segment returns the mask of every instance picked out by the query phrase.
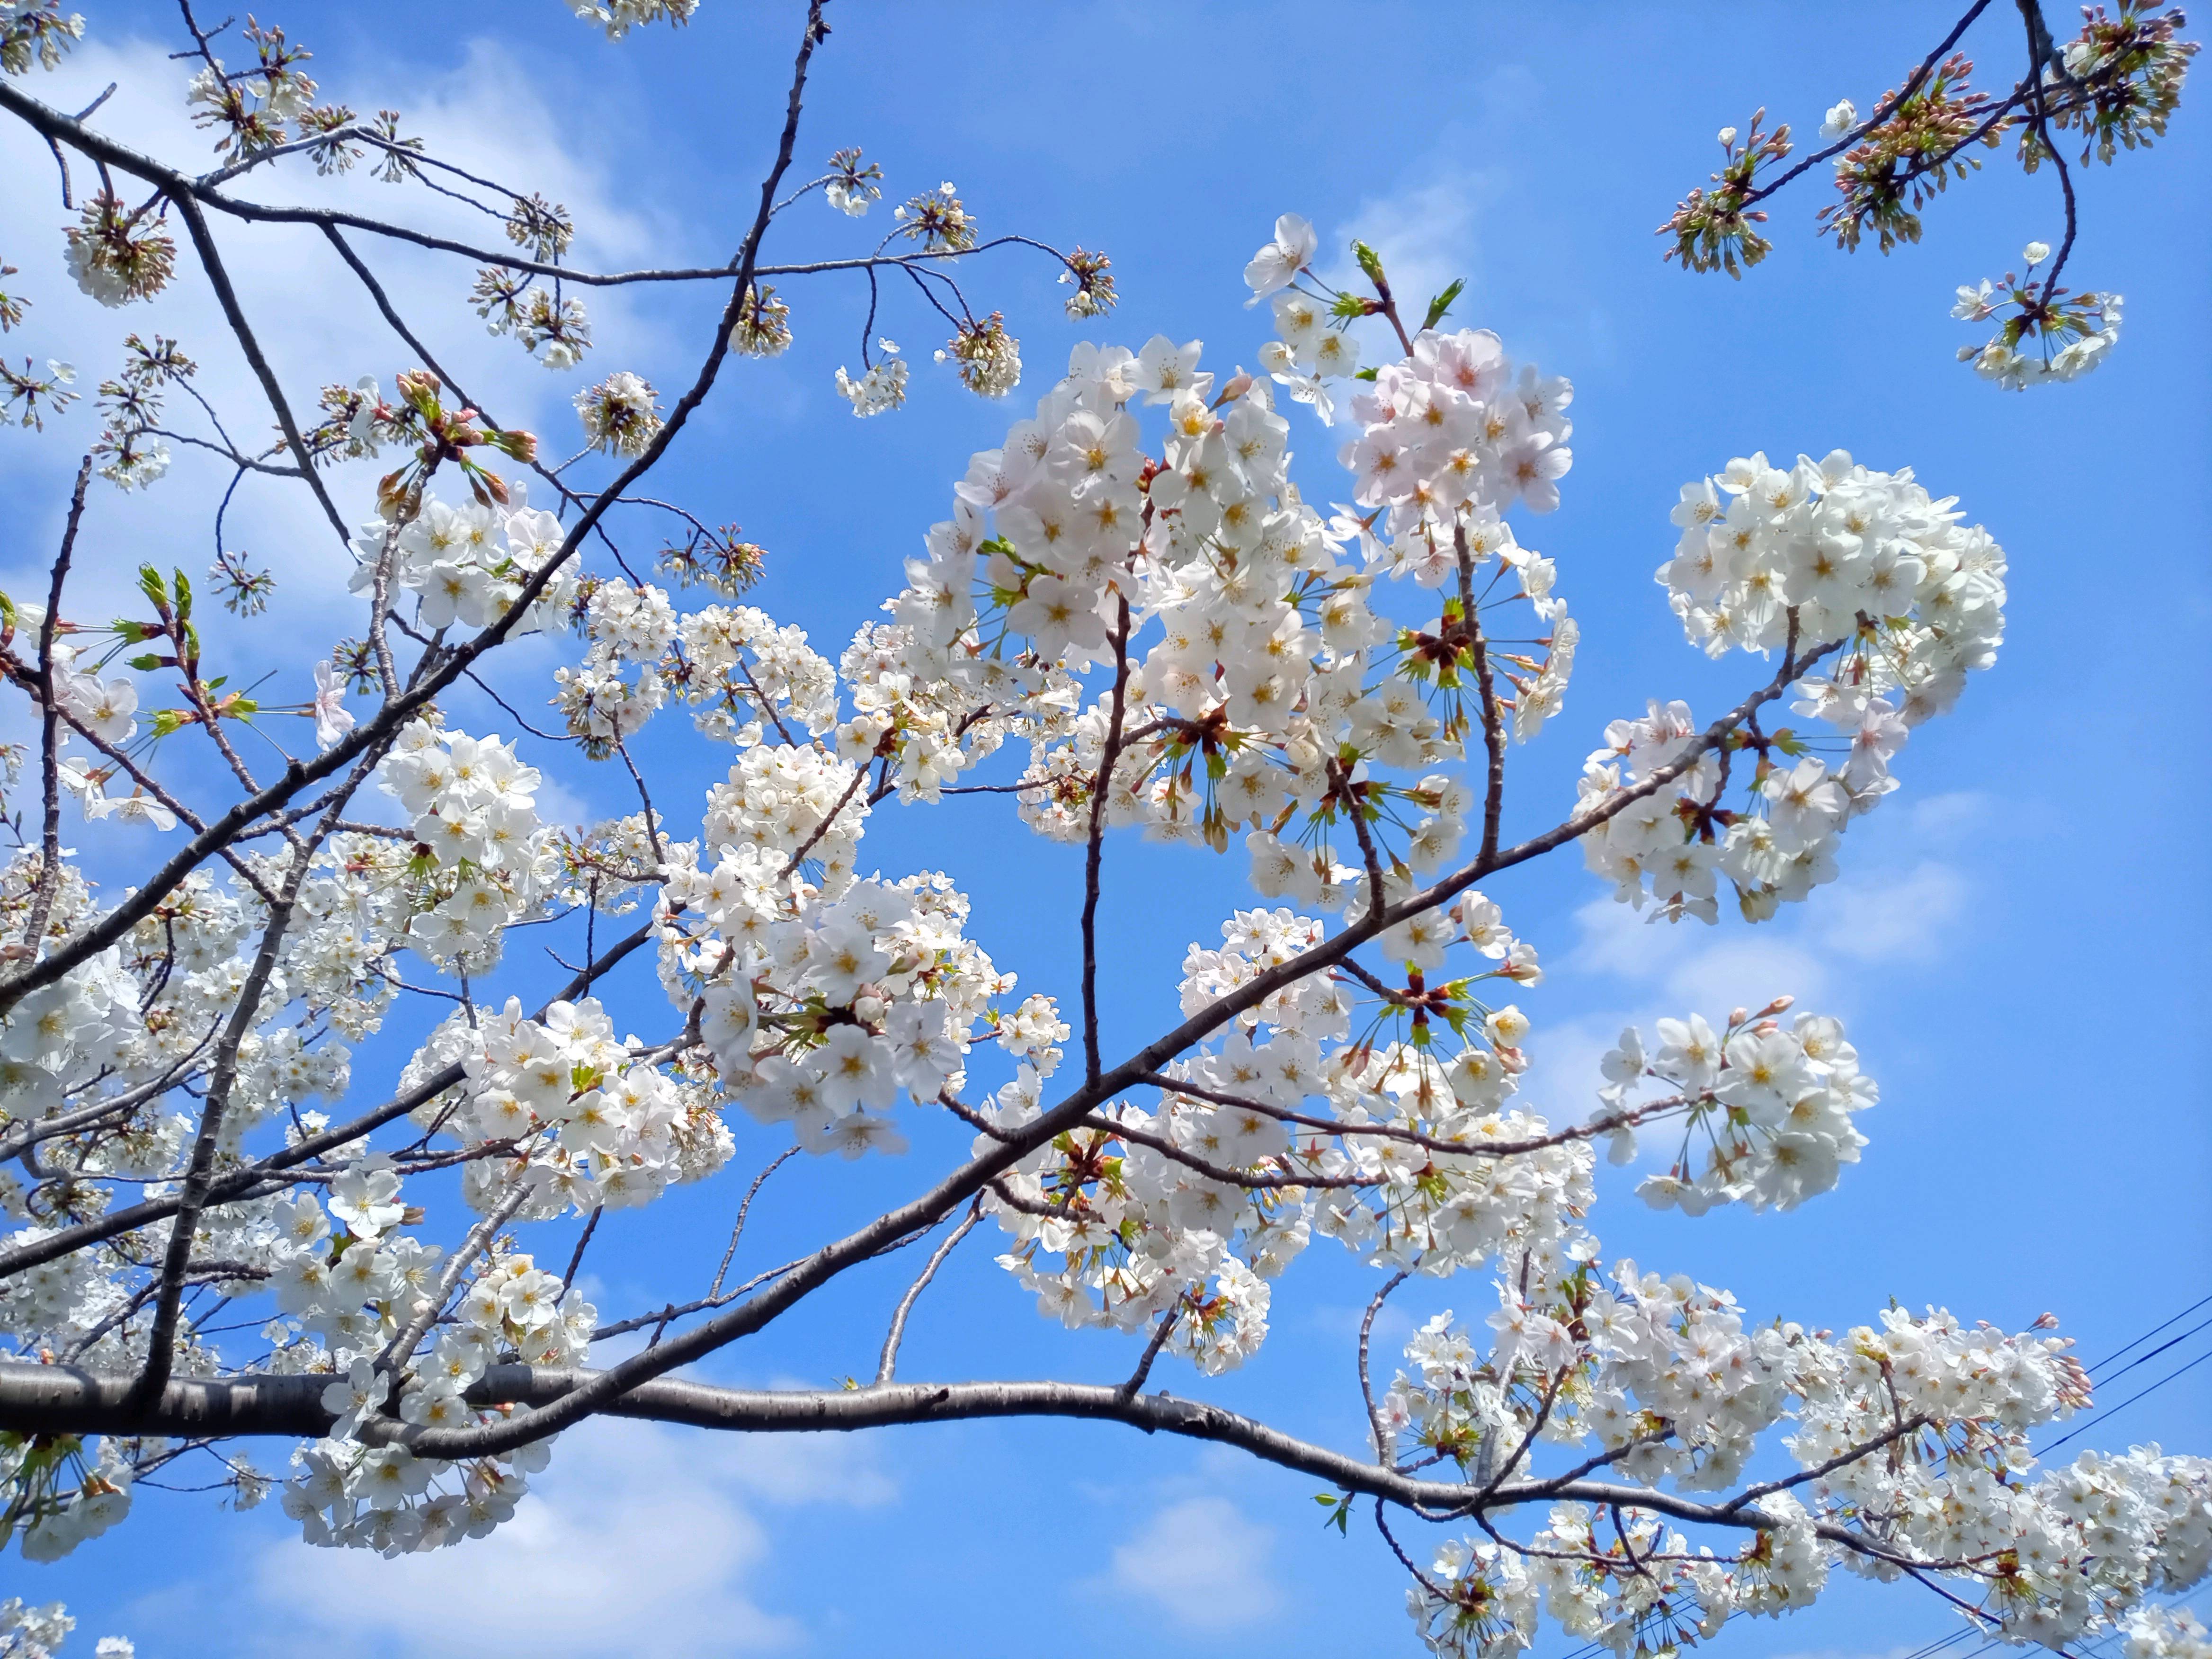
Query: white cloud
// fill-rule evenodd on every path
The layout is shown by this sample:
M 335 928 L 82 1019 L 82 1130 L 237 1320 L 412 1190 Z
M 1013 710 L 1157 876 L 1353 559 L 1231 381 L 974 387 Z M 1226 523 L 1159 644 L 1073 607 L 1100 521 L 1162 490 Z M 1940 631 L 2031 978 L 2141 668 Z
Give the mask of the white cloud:
M 547 773 L 542 777 L 534 801 L 540 823 L 563 827 L 587 827 L 605 817 L 571 785 L 586 780 L 573 776 L 567 781 Z
M 1566 965 L 1584 978 L 1610 979 L 1625 993 L 1616 1003 L 1554 1023 L 1540 1024 L 1531 1042 L 1532 1071 L 1523 1080 L 1523 1094 L 1556 1117 L 1596 1107 L 1597 1062 L 1626 1024 L 1650 1031 L 1656 1018 L 1699 1012 L 1711 1018 L 1787 994 L 1805 1008 L 1850 1017 L 1865 969 L 1909 973 L 1933 967 L 1971 913 L 1973 879 L 1954 857 L 1987 810 L 1985 798 L 1963 791 L 1896 805 L 1844 841 L 1840 878 L 1759 925 L 1740 921 L 1725 896 L 1718 926 L 1656 921 L 1608 897 L 1593 898 L 1574 912 L 1578 938 L 1566 955 Z M 1919 855 L 1908 863 L 1882 855 L 1900 846 Z
M 1364 198 L 1326 244 L 1322 276 L 1334 286 L 1358 292 L 1369 291 L 1347 250 L 1354 237 L 1377 249 L 1409 329 L 1417 325 L 1428 300 L 1456 278 L 1466 278 L 1472 293 L 1455 305 L 1449 327 L 1468 325 L 1478 312 L 1484 216 L 1502 208 L 1510 185 L 1503 170 L 1468 166 L 1464 156 L 1509 151 L 1538 102 L 1540 90 L 1534 76 L 1522 66 L 1507 65 L 1492 71 L 1472 91 L 1468 118 L 1447 126 L 1422 167 L 1382 195 Z
M 566 1434 L 513 1520 L 485 1539 L 388 1561 L 366 1552 L 311 1550 L 295 1540 L 269 1547 L 253 1565 L 252 1593 L 273 1615 L 345 1638 L 349 1651 L 374 1641 L 404 1659 L 443 1659 L 455 1652 L 527 1650 L 544 1659 L 620 1653 L 630 1659 L 691 1659 L 697 1655 L 787 1649 L 805 1634 L 797 1619 L 763 1609 L 755 1598 L 772 1552 L 769 1531 L 740 1498 L 866 1505 L 889 1501 L 896 1488 L 869 1461 L 869 1449 L 845 1436 L 727 1436 L 598 1419 Z
M 1312 1330 L 1334 1340 L 1356 1341 L 1369 1304 L 1326 1302 L 1311 1305 L 1305 1313 L 1305 1322 Z M 1396 1304 L 1387 1304 L 1376 1314 L 1370 1330 L 1370 1352 L 1377 1356 L 1401 1352 L 1416 1329 L 1419 1322 L 1412 1313 Z
M 1878 872 L 1864 878 L 1840 881 L 1811 929 L 1824 946 L 1866 964 L 1929 961 L 1942 948 L 1948 927 L 1966 907 L 1969 883 L 1961 871 L 1949 864 L 1930 859 L 1902 873 Z
M 1911 799 L 1907 805 L 1907 818 L 1915 834 L 1953 844 L 1962 839 L 1964 832 L 1985 820 L 1995 805 L 1990 797 L 1978 791 L 1958 790 Z
M 1216 1496 L 1182 1500 L 1158 1511 L 1135 1538 L 1115 1548 L 1111 1579 L 1119 1590 L 1152 1601 L 1179 1624 L 1200 1631 L 1224 1630 L 1273 1612 L 1281 1595 L 1272 1572 L 1273 1531 L 1248 1520 L 1232 1503 Z
M 1490 194 L 1484 174 L 1450 167 L 1389 195 L 1364 201 L 1334 239 L 1339 258 L 1327 273 L 1334 286 L 1368 292 L 1346 250 L 1353 238 L 1367 242 L 1382 255 L 1387 273 L 1409 330 L 1418 325 L 1421 307 L 1455 278 L 1470 276 L 1478 256 L 1477 210 Z M 1463 301 L 1455 310 L 1455 317 L 1468 309 Z
M 1829 972 L 1814 952 L 1798 940 L 1794 915 L 1753 927 L 1729 915 L 1717 927 L 1647 920 L 1650 914 L 1601 897 L 1582 905 L 1575 914 L 1581 938 L 1570 959 L 1577 970 L 1601 972 L 1649 986 L 1669 1000 L 1702 1007 L 1706 1003 L 1726 1005 L 1792 988 L 1808 996 L 1826 988 Z M 1824 910 L 1833 902 L 1835 889 L 1815 894 L 1812 904 Z

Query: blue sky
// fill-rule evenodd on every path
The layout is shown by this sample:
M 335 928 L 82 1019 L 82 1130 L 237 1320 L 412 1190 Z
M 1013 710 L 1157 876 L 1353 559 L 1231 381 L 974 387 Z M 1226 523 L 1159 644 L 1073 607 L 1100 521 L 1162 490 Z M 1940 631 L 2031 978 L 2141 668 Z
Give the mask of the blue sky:
M 1543 827 L 1571 802 L 1572 778 L 1607 719 L 1686 696 L 1702 714 L 1749 684 L 1745 665 L 1714 667 L 1683 644 L 1652 572 L 1677 487 L 1733 456 L 1838 447 L 1877 467 L 1909 466 L 1989 526 L 2012 557 L 2010 632 L 1999 665 L 1899 757 L 1904 787 L 1844 849 L 1844 879 L 1761 928 L 1643 928 L 1603 894 L 1571 853 L 1490 888 L 1552 975 L 1522 1001 L 1556 1117 L 1585 1110 L 1593 1060 L 1626 1017 L 1711 1012 L 1790 991 L 1843 1016 L 1884 1101 L 1862 1122 L 1873 1143 L 1839 1191 L 1790 1217 L 1648 1213 L 1618 1177 L 1591 1218 L 1608 1252 L 1728 1286 L 1754 1312 L 1840 1328 L 1870 1318 L 1893 1297 L 2017 1328 L 2048 1307 L 2094 1359 L 2212 1290 L 2202 766 L 2187 758 L 2207 691 L 2208 143 L 2186 101 L 2170 141 L 2086 179 L 2073 276 L 2128 298 L 2118 350 L 2087 382 L 2008 396 L 1953 362 L 1954 284 L 1996 274 L 2061 228 L 2050 180 L 1998 163 L 1927 214 L 1926 240 L 1892 258 L 1843 256 L 1812 234 L 1819 179 L 1778 204 L 1774 255 L 1741 283 L 1661 264 L 1652 228 L 1764 102 L 1796 125 L 1848 94 L 1863 109 L 1931 45 L 1947 15 L 1927 7 L 839 4 L 816 65 L 801 164 L 851 143 L 882 162 L 893 199 L 950 178 L 989 232 L 1016 230 L 1112 254 L 1123 301 L 1106 327 L 1070 325 L 1048 266 L 1019 257 L 979 264 L 964 277 L 1023 338 L 1029 372 L 1009 407 L 981 404 L 927 362 L 935 319 L 895 296 L 877 326 L 909 348 L 909 407 L 855 422 L 830 384 L 855 356 L 865 286 L 850 278 L 793 285 L 797 344 L 720 386 L 659 479 L 708 520 L 739 522 L 771 551 L 757 601 L 832 654 L 898 584 L 972 450 L 989 447 L 1059 369 L 1068 344 L 1156 333 L 1208 342 L 1207 362 L 1253 362 L 1262 327 L 1238 279 L 1276 214 L 1309 214 L 1333 248 L 1355 232 L 1421 294 L 1454 274 L 1469 278 L 1456 315 L 1576 384 L 1575 465 L 1561 509 L 1522 538 L 1556 558 L 1584 643 L 1565 714 L 1516 757 L 1508 831 Z M 88 1634 L 130 1632 L 149 1656 L 290 1650 L 308 1638 L 346 1659 L 451 1652 L 460 1638 L 549 1653 L 1410 1652 L 1400 1574 L 1372 1535 L 1317 1526 L 1312 1485 L 1234 1456 L 1115 1430 L 1017 1424 L 764 1446 L 619 1425 L 562 1442 L 541 1501 L 489 1544 L 395 1565 L 313 1554 L 270 1504 L 244 1518 L 203 1498 L 144 1493 L 129 1525 L 55 1568 L 10 1559 L 0 1593 L 67 1598 Z M 442 152 L 540 185 L 578 210 L 586 257 L 608 263 L 727 255 L 773 138 L 796 9 L 706 0 L 698 21 L 611 46 L 548 0 L 459 9 L 400 3 L 276 14 L 317 49 L 325 84 L 360 108 L 394 105 Z M 975 900 L 972 933 L 1026 989 L 1073 995 L 1080 861 L 1030 838 L 988 800 L 878 812 L 862 866 L 950 871 Z M 1357 1312 L 1370 1279 L 1325 1241 L 1278 1283 L 1268 1344 L 1245 1372 L 1202 1385 L 1187 1371 L 1161 1378 L 1342 1447 L 1358 1444 Z M 1117 842 L 1109 861 L 1105 1018 L 1109 1048 L 1135 1046 L 1173 1017 L 1176 963 L 1242 897 L 1241 867 Z M 979 1237 L 950 1266 L 916 1316 L 902 1370 L 912 1376 L 1120 1376 L 1127 1345 L 1051 1327 L 993 1264 Z M 407 367 L 326 252 L 224 232 L 250 291 L 276 308 L 269 348 L 300 387 Z M 742 1125 L 728 1176 L 603 1230 L 596 1299 L 610 1315 L 699 1293 L 749 1175 L 783 1143 Z M 898 1259 L 851 1277 L 704 1373 L 731 1381 L 825 1383 L 872 1364 L 884 1321 L 915 1264 Z M 380 250 L 374 257 L 441 349 L 510 423 L 570 431 L 574 379 L 521 365 L 458 304 L 469 272 Z M 914 1189 L 966 1138 L 921 1127 L 904 1159 L 786 1171 L 757 1206 L 741 1263 L 781 1260 Z M 21 350 L 73 356 L 95 377 L 122 330 L 55 278 L 50 161 L 7 134 L 11 260 L 41 307 Z M 121 72 L 117 132 L 174 144 L 175 47 L 167 8 L 90 7 L 82 61 L 50 82 L 57 102 Z M 1843 1589 L 1810 1615 L 1723 1636 L 1742 1655 L 1880 1654 L 1948 1633 L 1932 1597 Z M 208 559 L 190 464 L 145 500 L 96 507 L 93 580 L 149 557 L 197 571 Z M 666 391 L 687 378 L 707 295 L 629 297 L 596 307 L 599 371 L 634 367 Z M 326 533 L 293 502 L 249 493 L 235 540 L 298 573 L 293 614 L 344 629 Z M 51 542 L 58 478 L 76 428 L 0 447 L 0 479 L 24 538 L 0 552 L 10 588 Z M 2087 1437 L 2207 1451 L 2212 1366 L 2200 1368 Z M 182 335 L 236 409 L 251 407 L 203 295 L 181 288 L 149 324 Z M 681 814 L 714 775 L 675 716 L 650 761 L 663 808 Z M 857 252 L 883 229 L 795 212 L 774 234 L 772 259 Z M 1392 1310 L 1395 1334 L 1446 1306 L 1480 1309 L 1484 1284 L 1419 1286 Z M 562 775 L 579 813 L 623 810 L 626 790 L 605 772 Z M 1331 495 L 1333 434 L 1294 422 L 1310 495 Z M 2014 29 L 1995 10 L 1967 49 L 2008 82 Z M 301 673 L 292 636 L 249 635 L 246 664 Z M 658 1030 L 657 995 L 642 978 L 611 998 L 620 1016 Z M 532 699 L 554 658 L 540 654 L 506 683 Z

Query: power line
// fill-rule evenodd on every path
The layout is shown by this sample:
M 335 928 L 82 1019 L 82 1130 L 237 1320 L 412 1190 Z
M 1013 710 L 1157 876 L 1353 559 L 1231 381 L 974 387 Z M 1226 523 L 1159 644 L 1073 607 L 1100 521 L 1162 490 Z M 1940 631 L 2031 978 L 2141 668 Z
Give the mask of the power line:
M 2182 1310 L 2175 1315 L 2085 1369 L 2094 1370 L 2162 1331 L 2171 1325 L 2212 1303 L 2212 1295 L 2208 1295 Z
M 2068 1434 L 2036 1454 L 2039 1459 L 2077 1437 L 2089 1427 L 2140 1400 L 2212 1358 L 2212 1349 L 2209 1349 L 2128 1399 L 2112 1406 L 2088 1419 Z
M 2100 1384 L 2107 1384 L 2118 1377 L 2166 1352 L 2198 1333 L 2212 1328 L 2212 1321 L 2208 1319 L 2139 1356 L 2108 1376 L 2097 1379 Z

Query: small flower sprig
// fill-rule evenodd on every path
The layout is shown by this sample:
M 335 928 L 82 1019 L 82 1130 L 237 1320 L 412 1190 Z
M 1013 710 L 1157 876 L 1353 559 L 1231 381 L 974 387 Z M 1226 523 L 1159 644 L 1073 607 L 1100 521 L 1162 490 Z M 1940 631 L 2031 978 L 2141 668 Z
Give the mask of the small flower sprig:
M 2019 390 L 2032 385 L 2078 379 L 2098 367 L 2118 339 L 2123 295 L 2092 291 L 2074 294 L 2033 274 L 2051 257 L 2047 243 L 2030 242 L 2023 252 L 2024 271 L 1959 288 L 1952 315 L 1971 323 L 2001 318 L 1996 333 L 1983 345 L 1960 348 L 1959 359 L 2006 389 Z

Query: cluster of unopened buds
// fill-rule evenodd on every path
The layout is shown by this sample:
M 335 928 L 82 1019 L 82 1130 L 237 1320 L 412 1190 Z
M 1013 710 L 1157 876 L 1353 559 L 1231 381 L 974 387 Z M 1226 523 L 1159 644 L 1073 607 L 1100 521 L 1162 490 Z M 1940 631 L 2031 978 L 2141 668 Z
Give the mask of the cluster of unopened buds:
M 67 258 L 70 270 L 82 291 L 104 306 L 116 308 L 155 296 L 167 286 L 173 271 L 175 246 L 160 213 L 149 210 L 132 211 L 104 191 L 93 196 L 82 209 L 80 223 L 68 231 Z
M 557 373 L 574 368 L 592 345 L 591 326 L 585 306 L 573 295 L 561 295 L 514 274 L 488 268 L 480 274 L 471 302 L 486 321 L 488 331 L 495 336 L 511 336 L 543 366 Z

